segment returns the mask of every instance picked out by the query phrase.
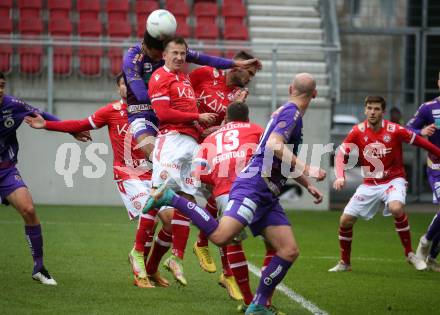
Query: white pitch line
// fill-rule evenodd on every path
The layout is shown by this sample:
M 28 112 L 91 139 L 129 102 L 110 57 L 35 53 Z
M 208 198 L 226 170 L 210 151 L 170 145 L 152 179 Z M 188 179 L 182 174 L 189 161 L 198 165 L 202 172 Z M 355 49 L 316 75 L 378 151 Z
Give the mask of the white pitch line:
M 281 283 L 275 288 L 285 294 L 287 297 L 301 305 L 304 308 L 310 312 L 315 315 L 329 315 L 326 311 L 322 310 L 317 306 L 302 296 L 295 292 L 291 289 L 282 283 Z M 252 264 L 248 262 L 248 266 L 250 271 L 255 275 L 258 277 L 261 277 L 261 273 L 259 268 Z

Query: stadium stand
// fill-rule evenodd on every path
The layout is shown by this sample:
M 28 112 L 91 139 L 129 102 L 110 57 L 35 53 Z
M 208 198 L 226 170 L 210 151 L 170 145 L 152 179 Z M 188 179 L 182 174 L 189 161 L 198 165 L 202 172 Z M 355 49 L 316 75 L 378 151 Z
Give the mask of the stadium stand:
M 2 18 L 4 17 L 9 18 L 11 17 L 12 1 L 13 0 L 4 0 L 0 2 L 0 17 Z
M 70 17 L 70 12 L 72 8 L 72 2 L 67 0 L 49 0 L 48 2 L 48 6 L 49 16 L 50 20 L 59 19 L 63 19 L 70 20 L 69 15 Z
M 100 4 L 100 0 L 78 0 L 77 5 L 77 10 L 79 14 L 80 20 L 80 21 L 87 20 L 98 20 L 99 14 L 101 9 Z
M 43 47 L 40 45 L 33 45 L 31 46 L 20 46 L 18 50 L 19 54 L 20 64 L 20 70 L 22 73 L 35 74 L 39 74 L 42 69 L 42 65 Z M 42 34 L 43 32 L 43 23 L 41 19 L 34 17 L 33 18 L 29 17 L 30 18 L 20 19 L 19 24 L 19 31 L 23 38 L 33 38 Z
M 81 47 L 79 50 L 79 57 L 80 63 L 79 70 L 81 74 L 88 76 L 99 76 L 101 73 L 101 58 L 103 55 L 103 49 L 100 47 Z M 80 20 L 79 24 L 78 29 L 79 36 L 89 38 L 89 39 L 94 38 L 95 42 L 102 34 L 102 23 L 98 20 Z
M 71 72 L 72 56 L 73 54 L 72 47 L 62 46 L 55 46 L 53 51 L 54 57 L 53 71 L 57 75 L 69 75 Z M 65 19 L 58 18 L 56 19 L 51 19 L 49 23 L 49 34 L 55 39 L 59 38 L 62 39 L 67 39 L 71 36 L 73 31 L 73 27 L 71 22 Z
M 40 0 L 19 0 L 18 2 L 18 6 L 20 14 L 20 20 L 32 18 L 36 19 L 40 19 L 41 17 L 42 1 Z
M 195 16 L 197 25 L 209 25 L 215 23 L 218 14 L 218 10 L 217 3 L 209 2 L 199 2 L 194 4 L 193 15 Z
M 12 56 L 13 50 L 11 45 L 7 44 L 2 44 L 0 47 L 0 71 L 5 73 L 9 73 L 12 69 Z M 13 24 L 11 19 L 7 16 L 0 16 L 0 36 L 11 36 L 13 29 Z
M 109 22 L 116 21 L 125 21 L 125 23 L 128 19 L 129 5 L 129 1 L 127 0 L 108 0 L 107 3 L 107 8 L 106 6 L 108 19 Z

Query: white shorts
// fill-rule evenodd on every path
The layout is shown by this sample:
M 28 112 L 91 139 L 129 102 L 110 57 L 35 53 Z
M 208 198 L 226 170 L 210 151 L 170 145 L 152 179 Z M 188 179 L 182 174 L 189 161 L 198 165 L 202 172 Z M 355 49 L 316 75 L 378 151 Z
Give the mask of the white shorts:
M 193 137 L 176 133 L 169 133 L 157 136 L 153 156 L 153 173 L 152 178 L 153 186 L 157 187 L 167 179 L 169 187 L 176 191 L 181 191 L 190 195 L 194 195 L 197 191 L 198 183 L 191 175 L 192 163 L 198 152 L 198 145 L 196 141 Z
M 224 194 L 217 197 L 216 198 L 216 202 L 218 213 L 218 220 L 220 220 L 224 213 L 226 209 L 229 202 L 229 194 Z M 243 228 L 234 238 L 235 243 L 236 242 L 240 242 L 245 240 L 248 236 L 245 229 Z
M 147 200 L 150 195 L 151 189 L 151 180 L 128 179 L 126 180 L 116 181 L 121 198 L 127 210 L 130 221 L 138 217 L 138 216 L 142 214 L 142 210 Z M 159 212 L 164 210 L 169 207 L 162 207 Z
M 215 198 L 218 212 L 218 218 L 221 218 L 228 204 L 229 200 L 229 194 L 224 194 L 217 197 Z
M 381 201 L 385 204 L 383 215 L 387 216 L 391 215 L 388 209 L 388 203 L 392 201 L 399 201 L 403 204 L 405 204 L 407 185 L 407 181 L 403 178 L 396 178 L 388 183 L 380 185 L 367 185 L 363 184 L 359 186 L 347 205 L 344 210 L 344 214 L 362 218 L 366 220 L 372 219 L 378 211 Z

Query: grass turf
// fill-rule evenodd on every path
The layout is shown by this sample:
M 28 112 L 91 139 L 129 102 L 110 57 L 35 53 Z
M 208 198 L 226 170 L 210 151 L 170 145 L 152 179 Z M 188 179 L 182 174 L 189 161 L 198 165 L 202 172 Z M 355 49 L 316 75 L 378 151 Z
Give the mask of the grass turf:
M 180 289 L 174 282 L 170 288 L 140 289 L 133 287 L 127 257 L 133 242 L 136 224 L 128 222 L 125 211 L 119 207 L 38 206 L 37 210 L 43 225 L 45 264 L 58 283 L 58 287 L 46 287 L 31 280 L 32 260 L 24 238 L 22 220 L 12 207 L 0 209 L 0 314 L 119 314 L 234 314 L 237 303 L 227 298 L 226 291 L 217 285 L 219 274 L 208 274 L 201 271 L 191 249 L 197 230 L 193 227 L 184 264 L 189 286 Z M 330 314 L 433 314 L 437 312 L 436 299 L 439 286 L 440 274 L 429 272 L 418 272 L 405 262 L 402 248 L 391 219 L 378 216 L 370 222 L 359 221 L 355 226 L 352 256 L 353 272 L 333 274 L 326 271 L 338 261 L 337 227 L 339 212 L 306 212 L 288 212 L 302 254 L 286 277 L 284 284 Z M 414 248 L 432 218 L 432 214 L 410 214 Z M 252 264 L 260 266 L 263 259 L 264 251 L 261 240 L 251 237 L 245 243 L 247 257 Z M 278 291 L 274 298 L 274 304 L 288 314 L 311 314 L 306 310 Z M 212 244 L 211 251 L 216 258 L 218 270 L 220 263 L 215 248 Z M 250 276 L 254 289 L 258 282 L 256 276 Z M 170 279 L 169 274 L 161 269 L 163 274 Z

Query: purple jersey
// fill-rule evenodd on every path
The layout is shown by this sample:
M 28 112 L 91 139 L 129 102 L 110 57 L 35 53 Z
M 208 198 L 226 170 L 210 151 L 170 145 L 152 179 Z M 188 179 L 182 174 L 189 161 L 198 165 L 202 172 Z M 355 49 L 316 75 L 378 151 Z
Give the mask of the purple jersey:
M 433 100 L 425 103 L 421 105 L 417 111 L 414 116 L 407 124 L 408 129 L 413 130 L 416 134 L 420 135 L 422 129 L 426 126 L 435 123 L 437 128 L 439 128 L 440 124 L 440 97 Z M 429 141 L 438 147 L 440 147 L 440 129 L 438 129 L 428 139 Z M 438 170 L 440 170 L 440 160 L 433 155 L 428 153 L 428 167 L 431 167 L 433 163 L 439 165 Z
M 0 111 L 1 109 L 0 132 L 0 169 L 11 167 L 16 164 L 19 147 L 16 135 L 16 131 L 26 116 L 30 116 L 37 113 L 43 116 L 47 120 L 59 120 L 58 118 L 50 114 L 44 112 L 27 104 L 21 100 L 4 94 L 1 104 Z
M 266 143 L 269 137 L 272 133 L 276 133 L 282 136 L 286 144 L 291 147 L 294 154 L 296 155 L 302 142 L 302 116 L 296 104 L 292 103 L 286 103 L 273 113 L 260 141 L 256 152 L 251 159 L 248 164 L 243 170 L 236 182 L 247 181 L 253 181 L 252 177 L 255 175 L 260 176 L 264 179 L 269 188 L 275 195 L 279 195 L 283 186 L 287 180 L 286 174 L 290 172 L 290 168 L 282 164 L 281 160 L 266 151 Z
M 151 107 L 151 103 L 148 93 L 148 83 L 154 71 L 164 65 L 164 59 L 154 63 L 147 55 L 142 52 L 142 44 L 139 43 L 128 50 L 123 59 L 123 74 L 127 89 L 128 118 L 131 124 L 137 118 L 143 118 L 152 122 L 156 127 L 158 122 L 155 114 Z M 207 65 L 221 69 L 227 69 L 233 67 L 233 60 L 208 56 L 192 50 L 188 49 L 187 52 L 186 62 L 195 63 L 201 65 Z M 135 138 L 143 132 L 135 133 Z

